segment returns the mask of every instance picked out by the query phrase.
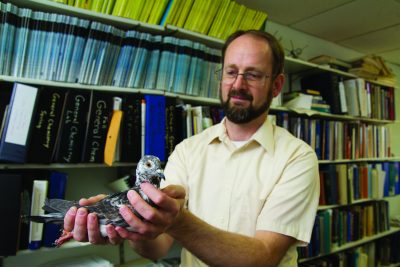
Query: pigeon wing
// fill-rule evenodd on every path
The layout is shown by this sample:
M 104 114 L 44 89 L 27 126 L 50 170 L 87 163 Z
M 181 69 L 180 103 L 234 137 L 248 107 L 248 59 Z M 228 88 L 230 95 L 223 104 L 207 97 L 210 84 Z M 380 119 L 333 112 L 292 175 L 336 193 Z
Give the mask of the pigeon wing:
M 72 201 L 61 199 L 46 199 L 43 208 L 46 212 L 51 213 L 60 213 L 64 215 L 65 215 L 68 210 L 73 206 L 80 207 L 80 206 L 77 201 Z

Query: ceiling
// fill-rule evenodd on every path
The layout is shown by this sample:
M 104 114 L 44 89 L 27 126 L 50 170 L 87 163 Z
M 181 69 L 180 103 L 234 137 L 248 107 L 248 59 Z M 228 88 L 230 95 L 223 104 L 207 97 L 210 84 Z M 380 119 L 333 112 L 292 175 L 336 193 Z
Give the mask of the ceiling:
M 363 54 L 374 54 L 382 57 L 389 62 L 400 66 L 400 0 L 251 0 L 237 1 L 243 3 L 248 7 L 265 11 L 268 15 L 268 19 L 272 21 L 337 44 L 354 50 Z

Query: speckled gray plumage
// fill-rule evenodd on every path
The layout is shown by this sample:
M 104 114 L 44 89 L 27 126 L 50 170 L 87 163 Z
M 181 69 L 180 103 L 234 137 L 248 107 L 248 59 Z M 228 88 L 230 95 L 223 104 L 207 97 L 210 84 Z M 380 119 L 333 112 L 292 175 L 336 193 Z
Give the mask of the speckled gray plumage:
M 140 219 L 141 217 L 131 206 L 127 197 L 128 190 L 113 194 L 106 197 L 100 201 L 92 205 L 84 206 L 90 212 L 95 212 L 98 217 L 100 225 L 104 225 L 111 224 L 115 226 L 128 227 L 128 225 L 119 213 L 119 208 L 123 205 L 129 206 Z M 135 185 L 129 190 L 134 190 L 139 193 L 144 200 L 154 206 L 154 204 L 144 193 L 140 188 L 140 184 L 147 182 L 152 184 L 159 189 L 161 179 L 164 179 L 163 169 L 162 169 L 160 160 L 156 156 L 148 155 L 144 155 L 137 164 L 136 173 L 136 178 Z M 29 216 L 28 218 L 35 222 L 58 223 L 62 223 L 66 213 L 72 206 L 81 207 L 77 201 L 72 201 L 60 199 L 46 199 L 43 209 L 48 213 L 42 216 Z

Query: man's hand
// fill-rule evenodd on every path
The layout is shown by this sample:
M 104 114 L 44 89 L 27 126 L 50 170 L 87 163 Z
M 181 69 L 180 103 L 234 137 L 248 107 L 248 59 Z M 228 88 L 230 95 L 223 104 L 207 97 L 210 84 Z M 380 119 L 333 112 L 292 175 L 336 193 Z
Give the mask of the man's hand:
M 73 238 L 78 241 L 83 242 L 87 241 L 93 244 L 118 244 L 122 242 L 122 239 L 115 230 L 114 226 L 110 225 L 107 225 L 106 228 L 107 237 L 102 237 L 99 226 L 97 216 L 94 212 L 89 214 L 85 208 L 80 208 L 72 207 L 67 213 L 64 218 L 64 230 L 73 233 Z M 94 196 L 87 199 L 84 198 L 79 201 L 80 206 L 91 205 L 102 199 L 107 196 L 102 194 L 100 195 Z
M 185 202 L 185 191 L 183 187 L 175 185 L 171 185 L 161 190 L 156 189 L 154 186 L 148 183 L 142 183 L 141 188 L 144 192 L 154 203 L 157 207 L 153 207 L 143 200 L 136 192 L 132 190 L 128 192 L 128 198 L 133 208 L 145 219 L 143 220 L 139 219 L 128 207 L 124 206 L 120 207 L 120 213 L 125 220 L 135 232 L 130 232 L 123 228 L 119 227 L 115 228 L 116 232 L 123 238 L 133 241 L 150 240 L 154 239 L 161 234 L 165 232 L 168 228 L 172 226 L 178 218 Z

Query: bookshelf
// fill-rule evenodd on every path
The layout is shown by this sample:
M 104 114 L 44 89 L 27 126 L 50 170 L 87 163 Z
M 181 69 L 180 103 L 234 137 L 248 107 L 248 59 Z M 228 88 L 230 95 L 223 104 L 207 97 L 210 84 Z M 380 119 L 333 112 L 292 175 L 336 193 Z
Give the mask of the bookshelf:
M 19 6 L 47 12 L 65 14 L 99 22 L 126 30 L 134 29 L 138 31 L 156 35 L 169 36 L 186 39 L 214 48 L 221 48 L 223 41 L 215 38 L 174 26 L 168 25 L 164 27 L 124 18 L 103 14 L 88 10 L 73 7 L 49 1 L 37 0 L 13 0 L 9 2 Z M 87 191 L 92 185 L 94 177 L 99 178 L 106 183 L 120 176 L 121 170 L 136 168 L 135 162 L 128 163 L 122 162 L 114 164 L 111 168 L 103 164 L 89 163 L 63 164 L 59 163 L 43 164 L 10 164 L 4 163 L 0 164 L 0 170 L 30 170 L 55 169 L 67 172 L 71 178 L 69 182 L 79 188 L 69 189 L 66 197 L 72 199 L 101 192 L 109 192 L 105 186 L 96 186 Z M 0 81 L 23 83 L 40 86 L 59 87 L 74 90 L 82 90 L 143 95 L 162 95 L 168 98 L 173 98 L 181 100 L 185 103 L 192 103 L 208 105 L 215 105 L 219 103 L 219 99 L 201 96 L 176 93 L 161 89 L 136 88 L 105 85 L 93 85 L 27 78 L 4 75 L 0 75 Z M 300 109 L 290 109 L 280 106 L 271 107 L 271 114 L 282 112 L 288 113 L 289 116 L 330 121 L 332 120 L 357 124 L 363 123 L 377 125 L 384 125 L 398 122 L 393 120 L 334 114 Z M 291 57 L 286 57 L 285 66 L 285 71 L 288 75 L 290 81 L 296 80 L 307 74 L 325 72 L 334 73 L 346 78 L 358 78 L 355 75 Z M 318 162 L 322 165 L 341 164 L 354 164 L 388 162 L 399 162 L 400 158 L 386 156 L 384 157 L 368 157 L 344 159 L 322 159 Z M 392 227 L 388 230 L 344 245 L 333 249 L 329 254 L 340 252 L 378 239 L 399 232 L 399 228 Z M 16 258 L 47 252 L 54 253 L 55 249 L 43 249 L 39 251 L 20 251 Z M 333 205 L 321 206 L 319 210 L 324 210 L 345 207 L 351 204 L 344 205 Z M 82 247 L 79 243 L 73 243 L 65 248 L 64 255 L 69 254 L 68 250 Z M 363 199 L 354 201 L 351 205 L 362 204 L 366 202 L 373 202 L 377 199 Z M 300 260 L 300 264 L 317 259 L 327 254 Z M 383 86 L 387 85 L 370 81 L 375 84 Z M 80 177 L 88 178 L 82 182 Z M 296 86 L 291 84 L 291 89 Z M 97 179 L 94 183 L 99 183 Z
M 391 227 L 393 228 L 389 230 L 375 235 L 370 237 L 365 237 L 359 240 L 352 242 L 350 242 L 346 244 L 339 247 L 333 247 L 331 251 L 322 255 L 321 255 L 314 257 L 299 260 L 299 263 L 305 263 L 320 258 L 324 256 L 328 256 L 328 255 L 344 251 L 351 248 L 357 247 L 366 243 L 371 242 L 380 238 L 396 233 L 400 232 L 400 228 L 396 227 Z

